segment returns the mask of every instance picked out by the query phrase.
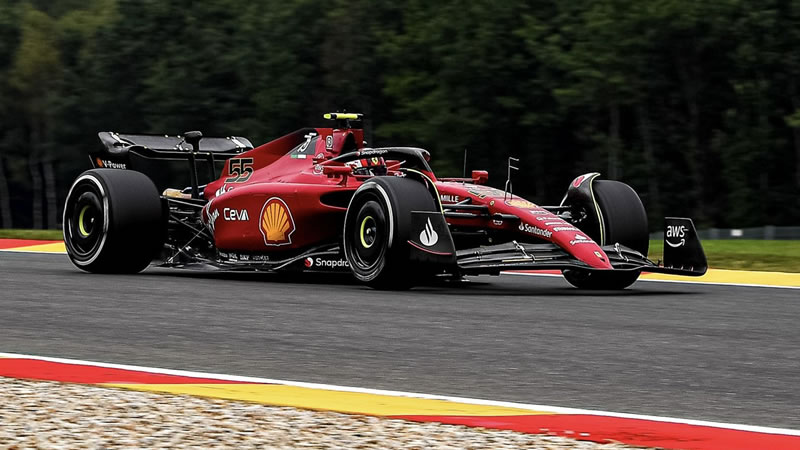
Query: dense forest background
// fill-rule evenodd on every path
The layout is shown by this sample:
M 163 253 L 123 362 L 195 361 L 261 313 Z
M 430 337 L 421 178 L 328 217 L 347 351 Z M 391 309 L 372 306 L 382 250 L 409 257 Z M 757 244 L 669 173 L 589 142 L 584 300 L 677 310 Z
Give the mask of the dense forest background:
M 431 150 L 436 171 L 460 176 L 464 149 L 468 149 L 468 169 L 489 169 L 491 185 L 503 187 L 507 156 L 520 157 L 522 170 L 514 176 L 514 190 L 544 204 L 558 203 L 572 177 L 591 170 L 631 184 L 642 196 L 655 229 L 663 215 L 691 215 L 703 227 L 800 224 L 800 0 L 435 0 L 207 0 L 0 0 L 0 227 L 56 228 L 68 185 L 88 164 L 87 151 L 98 148 L 97 130 L 173 134 L 197 128 L 207 135 L 244 135 L 256 145 L 306 125 L 322 126 L 321 113 L 339 110 L 364 112 L 370 145 L 417 145 Z

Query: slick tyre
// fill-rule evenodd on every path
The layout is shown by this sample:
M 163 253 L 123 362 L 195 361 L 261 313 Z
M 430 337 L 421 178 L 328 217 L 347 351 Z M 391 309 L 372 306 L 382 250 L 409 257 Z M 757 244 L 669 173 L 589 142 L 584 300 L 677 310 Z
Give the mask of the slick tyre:
M 66 200 L 63 219 L 63 233 L 68 255 L 74 265 L 85 271 L 95 273 L 138 273 L 148 266 L 163 245 L 164 217 L 161 200 L 153 181 L 140 172 L 111 169 L 92 169 L 81 174 L 72 185 Z
M 621 182 L 609 180 L 597 180 L 593 182 L 593 191 L 602 219 L 602 229 L 584 230 L 591 237 L 602 245 L 611 245 L 618 243 L 640 252 L 646 257 L 649 249 L 649 237 L 647 215 L 644 207 L 637 193 L 629 186 Z M 562 272 L 566 280 L 575 287 L 583 289 L 608 290 L 623 289 L 633 284 L 639 277 L 641 271 L 593 271 L 577 269 L 566 269 Z M 592 209 L 595 205 L 583 205 Z
M 362 185 L 355 193 L 347 209 L 343 233 L 343 247 L 345 256 L 356 279 L 374 288 L 397 290 L 408 289 L 418 282 L 424 276 L 409 264 L 409 240 L 411 232 L 411 211 L 437 211 L 437 205 L 431 194 L 422 182 L 407 178 L 391 177 L 374 177 Z

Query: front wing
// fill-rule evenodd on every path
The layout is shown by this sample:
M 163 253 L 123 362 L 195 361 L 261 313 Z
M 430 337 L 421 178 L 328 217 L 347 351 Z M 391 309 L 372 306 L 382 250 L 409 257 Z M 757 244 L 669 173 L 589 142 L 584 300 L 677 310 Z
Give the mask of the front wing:
M 555 244 L 527 244 L 513 242 L 504 244 L 459 251 L 457 255 L 457 262 L 460 270 L 464 275 L 490 274 L 508 270 L 552 270 L 577 269 L 598 270 L 579 260 Z M 648 259 L 635 250 L 619 245 L 609 245 L 601 247 L 606 254 L 613 269 L 627 271 L 638 270 L 688 276 L 702 276 L 707 271 L 707 266 L 664 265 L 661 261 L 655 262 Z
M 692 221 L 686 218 L 666 218 L 664 237 L 664 260 L 653 262 L 639 252 L 619 244 L 601 246 L 614 270 L 630 271 L 637 270 L 687 276 L 703 276 L 707 270 L 707 261 Z M 509 243 L 457 251 L 457 264 L 462 274 L 498 273 L 505 270 L 550 270 L 577 269 L 598 270 L 581 261 L 562 248 L 552 243 L 538 244 L 526 244 L 513 241 Z

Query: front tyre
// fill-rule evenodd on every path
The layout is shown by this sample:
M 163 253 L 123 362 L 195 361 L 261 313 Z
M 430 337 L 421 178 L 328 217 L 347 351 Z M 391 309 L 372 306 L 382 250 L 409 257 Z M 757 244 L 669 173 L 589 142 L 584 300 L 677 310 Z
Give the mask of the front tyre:
M 149 265 L 163 245 L 164 217 L 160 197 L 153 182 L 144 174 L 132 171 L 111 169 L 92 169 L 81 174 L 72 185 L 66 199 L 63 221 L 63 234 L 68 256 L 79 269 L 94 273 L 138 273 Z
M 601 245 L 611 245 L 618 243 L 641 253 L 646 257 L 649 249 L 649 235 L 646 211 L 637 193 L 628 185 L 617 181 L 607 180 L 595 180 L 592 186 L 595 200 L 600 213 L 602 222 L 597 229 L 582 230 Z M 581 269 L 566 269 L 562 271 L 566 280 L 575 287 L 583 289 L 610 290 L 624 289 L 632 284 L 639 278 L 640 270 L 624 271 L 596 271 Z M 594 208 L 594 205 L 579 205 L 584 208 Z
M 409 261 L 409 240 L 411 236 L 411 211 L 437 211 L 437 204 L 427 187 L 422 182 L 410 178 L 388 177 L 374 177 L 363 184 L 354 195 L 347 209 L 343 233 L 343 250 L 352 272 L 356 279 L 376 289 L 408 289 L 424 277 L 419 266 L 412 266 Z

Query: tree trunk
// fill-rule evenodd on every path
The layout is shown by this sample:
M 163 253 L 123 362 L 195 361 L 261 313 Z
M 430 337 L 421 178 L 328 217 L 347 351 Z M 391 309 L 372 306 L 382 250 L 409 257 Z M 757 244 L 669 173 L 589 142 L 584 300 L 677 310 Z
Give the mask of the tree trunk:
M 608 178 L 614 180 L 618 179 L 621 175 L 620 170 L 619 158 L 620 142 L 620 110 L 619 106 L 616 102 L 612 102 L 609 106 L 609 130 L 608 153 Z
M 52 160 L 48 159 L 43 162 L 43 168 L 45 191 L 45 195 L 47 210 L 47 229 L 58 229 L 58 211 L 56 185 L 55 174 Z
M 706 216 L 704 197 L 704 158 L 699 143 L 699 106 L 697 100 L 697 90 L 686 66 L 686 64 L 680 57 L 676 57 L 676 63 L 683 90 L 684 97 L 689 115 L 689 138 L 687 156 L 687 164 L 689 168 L 693 190 L 695 194 L 695 202 L 693 216 L 699 221 L 703 221 Z
M 793 137 L 793 142 L 795 149 L 795 181 L 798 188 L 800 188 L 800 127 L 792 127 Z M 797 86 L 794 78 L 791 78 L 790 83 L 790 96 L 793 112 L 794 113 L 800 110 L 800 98 L 798 98 Z
M 33 229 L 44 229 L 42 193 L 42 178 L 40 172 L 40 163 L 37 158 L 31 157 L 29 160 L 29 168 L 31 176 L 32 190 L 32 213 Z
M 31 121 L 29 166 L 29 170 L 31 175 L 32 191 L 32 220 L 34 229 L 44 229 L 42 193 L 42 178 L 40 172 L 40 160 L 39 156 L 41 152 L 40 146 L 42 141 L 41 122 L 37 117 L 32 117 Z
M 545 160 L 547 155 L 542 149 L 547 148 L 543 145 L 534 145 L 533 150 L 534 177 L 535 181 L 535 198 L 544 200 L 547 196 L 546 182 L 547 174 L 545 171 L 547 161 Z M 538 142 L 535 137 L 529 137 L 527 141 L 536 143 Z
M 0 225 L 4 228 L 13 228 L 13 221 L 10 203 L 10 197 L 7 180 L 5 173 L 4 163 L 3 158 L 0 157 Z
M 800 128 L 795 127 L 793 130 L 794 143 L 796 156 L 795 178 L 798 189 L 800 189 Z
M 368 146 L 374 146 L 374 129 L 372 117 L 372 103 L 369 98 L 365 97 L 362 103 L 362 111 L 364 115 L 363 125 L 364 129 L 364 140 L 366 141 Z
M 654 149 L 651 132 L 651 123 L 647 109 L 644 105 L 639 104 L 636 108 L 636 112 L 638 117 L 638 127 L 643 146 L 643 155 L 645 163 L 647 179 L 647 188 L 649 208 L 652 217 L 661 217 L 660 209 L 661 207 L 660 200 L 660 195 L 656 170 Z

